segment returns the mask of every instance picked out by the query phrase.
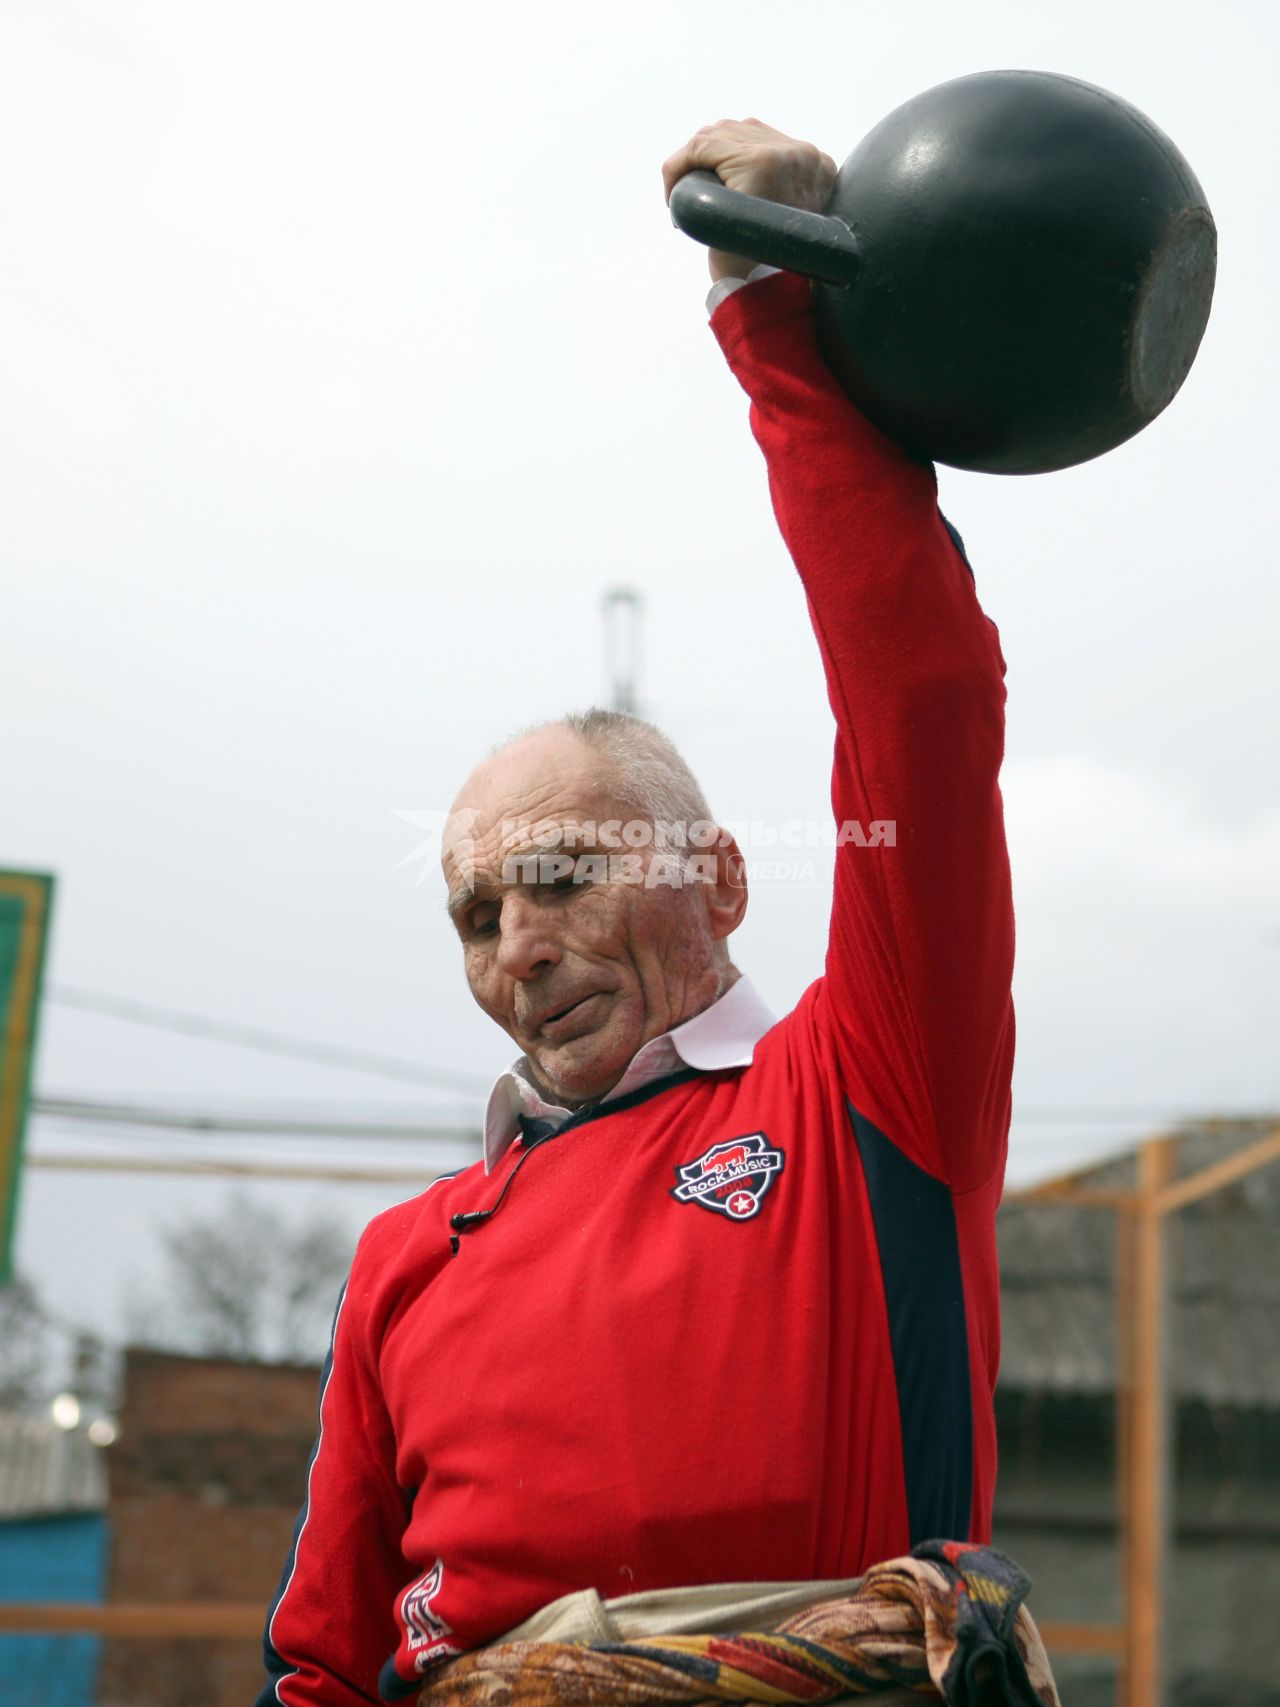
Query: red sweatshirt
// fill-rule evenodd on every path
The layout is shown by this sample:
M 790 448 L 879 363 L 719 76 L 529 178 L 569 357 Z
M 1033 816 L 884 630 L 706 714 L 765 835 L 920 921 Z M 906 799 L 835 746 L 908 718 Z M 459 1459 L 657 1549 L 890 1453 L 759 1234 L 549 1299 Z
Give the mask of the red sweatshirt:
M 845 1578 L 928 1537 L 988 1539 L 996 1456 L 992 1404 L 999 1345 L 995 1222 L 1010 1110 L 1013 921 L 998 779 L 1003 739 L 1003 659 L 967 566 L 937 508 L 934 473 L 889 444 L 849 403 L 816 351 L 806 282 L 783 273 L 741 288 L 718 308 L 711 324 L 748 396 L 780 527 L 806 588 L 838 729 L 832 788 L 837 822 L 895 824 L 895 845 L 839 847 L 826 973 L 757 1045 L 750 1067 L 676 1076 L 576 1116 L 550 1141 L 514 1145 L 489 1177 L 476 1165 L 378 1217 L 362 1237 L 336 1322 L 305 1506 L 268 1629 L 266 1702 L 342 1707 L 413 1694 L 433 1661 L 492 1640 L 556 1597 L 589 1586 L 605 1596 L 700 1582 Z M 500 1213 L 451 1247 L 450 1215 L 489 1206 L 522 1161 Z

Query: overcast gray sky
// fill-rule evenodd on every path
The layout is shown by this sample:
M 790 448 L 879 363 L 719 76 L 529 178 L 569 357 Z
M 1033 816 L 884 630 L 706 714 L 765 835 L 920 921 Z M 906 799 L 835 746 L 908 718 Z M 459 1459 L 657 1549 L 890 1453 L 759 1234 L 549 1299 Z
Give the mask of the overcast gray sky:
M 832 729 L 803 599 L 775 530 L 741 395 L 706 328 L 704 254 L 671 230 L 660 194 L 660 161 L 702 122 L 753 113 L 842 157 L 877 119 L 918 90 L 968 71 L 1020 65 L 1071 73 L 1123 94 L 1174 137 L 1205 185 L 1222 236 L 1217 302 L 1196 367 L 1170 411 L 1137 440 L 1083 469 L 1022 481 L 941 472 L 942 505 L 962 531 L 1009 661 L 1008 809 L 1019 924 L 1019 1053 L 1012 1175 L 1026 1180 L 1151 1126 L 1154 1117 L 1045 1123 L 1044 1110 L 1264 1108 L 1279 1105 L 1280 789 L 1274 505 L 1277 9 L 1268 4 L 845 4 L 543 5 L 6 3 L 0 15 L 0 355 L 3 364 L 0 667 L 9 736 L 0 753 L 0 864 L 55 871 L 59 885 L 50 980 L 492 1077 L 511 1051 L 469 1000 L 436 879 L 405 860 L 421 837 L 402 813 L 443 807 L 475 758 L 512 728 L 601 694 L 600 593 L 628 581 L 646 598 L 644 707 L 685 749 L 721 816 L 772 819 L 824 816 Z M 300 1065 L 53 1007 L 45 1017 L 37 1083 L 44 1092 L 461 1112 L 469 1105 L 373 1077 Z M 221 1188 L 31 1173 L 24 1196 L 21 1260 L 63 1308 L 112 1315 L 128 1276 L 149 1260 L 148 1226 Z M 819 971 L 824 947 L 826 871 L 757 887 L 737 957 L 781 1012 Z M 32 1150 L 66 1149 L 66 1136 L 37 1121 Z M 350 1193 L 354 1222 L 386 1196 Z

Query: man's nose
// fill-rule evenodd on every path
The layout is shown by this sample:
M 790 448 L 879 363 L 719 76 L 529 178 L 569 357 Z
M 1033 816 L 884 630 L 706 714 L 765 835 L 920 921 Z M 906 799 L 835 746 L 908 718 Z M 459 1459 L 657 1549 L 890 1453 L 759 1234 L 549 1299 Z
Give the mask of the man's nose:
M 528 980 L 547 968 L 558 964 L 562 952 L 551 930 L 547 911 L 531 899 L 517 894 L 509 894 L 503 898 L 499 924 L 498 962 L 501 970 L 513 979 Z

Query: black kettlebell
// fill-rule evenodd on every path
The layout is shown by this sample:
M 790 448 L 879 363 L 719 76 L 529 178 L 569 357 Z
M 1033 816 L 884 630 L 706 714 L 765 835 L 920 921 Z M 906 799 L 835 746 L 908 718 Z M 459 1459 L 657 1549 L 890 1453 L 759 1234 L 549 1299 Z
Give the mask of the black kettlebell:
M 1010 70 L 967 75 L 917 95 L 880 122 L 846 160 L 823 216 L 729 191 L 712 172 L 691 172 L 676 185 L 670 203 L 674 223 L 703 243 L 814 277 L 815 311 L 822 351 L 852 398 L 881 429 L 914 454 L 970 470 L 1012 474 L 1046 472 L 1090 460 L 1136 434 L 1169 404 L 1189 371 L 1207 322 L 1215 277 L 1216 229 L 1199 183 L 1178 150 L 1149 119 L 1113 94 L 1064 75 Z

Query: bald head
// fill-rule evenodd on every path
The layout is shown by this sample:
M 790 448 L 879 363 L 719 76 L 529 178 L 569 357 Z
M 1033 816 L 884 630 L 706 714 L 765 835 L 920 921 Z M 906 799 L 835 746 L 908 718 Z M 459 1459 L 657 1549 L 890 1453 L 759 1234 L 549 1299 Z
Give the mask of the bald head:
M 596 758 L 600 780 L 607 781 L 615 796 L 656 824 L 710 820 L 710 810 L 701 787 L 673 742 L 656 726 L 632 714 L 595 707 L 523 730 L 502 745 L 473 774 L 463 791 L 486 766 L 515 752 L 523 758 L 538 750 L 543 741 L 560 742 L 566 735 L 589 747 Z

